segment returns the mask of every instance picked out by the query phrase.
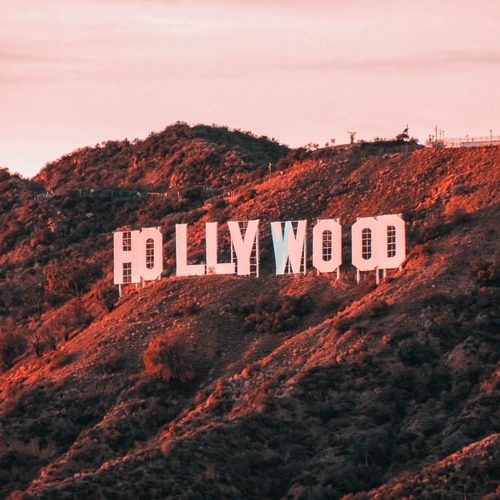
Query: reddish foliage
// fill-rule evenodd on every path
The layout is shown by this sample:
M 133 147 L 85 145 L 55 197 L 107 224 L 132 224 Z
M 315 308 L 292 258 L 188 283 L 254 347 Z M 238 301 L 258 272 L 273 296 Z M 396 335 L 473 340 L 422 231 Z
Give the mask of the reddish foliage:
M 194 379 L 196 375 L 194 360 L 185 341 L 179 338 L 174 338 L 165 336 L 161 336 L 154 339 L 148 346 L 144 354 L 144 363 L 146 371 L 149 375 L 162 378 L 164 381 L 177 380 L 181 382 L 185 382 Z

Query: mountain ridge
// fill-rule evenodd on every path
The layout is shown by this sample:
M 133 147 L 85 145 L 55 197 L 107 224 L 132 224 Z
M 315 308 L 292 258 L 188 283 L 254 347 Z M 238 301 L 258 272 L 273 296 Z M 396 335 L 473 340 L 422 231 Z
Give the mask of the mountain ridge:
M 145 140 L 134 140 L 110 141 L 97 145 L 93 148 L 82 148 L 47 165 L 35 176 L 34 180 L 44 185 L 46 190 L 68 187 L 78 188 L 113 187 L 143 188 L 153 186 L 157 189 L 186 188 L 188 184 L 216 184 L 212 187 L 222 187 L 225 183 L 238 184 L 247 181 L 267 167 L 269 162 L 275 162 L 287 154 L 288 148 L 267 137 L 258 137 L 248 132 L 232 131 L 225 127 L 210 127 L 202 125 L 190 126 L 180 122 L 166 128 L 162 132 L 150 134 Z M 213 176 L 213 170 L 219 170 L 219 179 Z M 217 164 L 220 168 L 214 169 Z

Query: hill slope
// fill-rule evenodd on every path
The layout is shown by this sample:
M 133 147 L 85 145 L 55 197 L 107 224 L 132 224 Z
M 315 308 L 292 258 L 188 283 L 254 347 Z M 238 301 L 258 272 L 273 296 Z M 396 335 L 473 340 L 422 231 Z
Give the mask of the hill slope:
M 1 258 L 3 315 L 13 317 L 33 343 L 39 336 L 44 348 L 39 357 L 30 349 L 1 375 L 0 494 L 21 498 L 97 497 L 272 498 L 396 498 L 424 496 L 477 498 L 498 493 L 499 420 L 499 228 L 500 148 L 429 150 L 395 144 L 293 153 L 283 172 L 242 187 L 216 201 L 195 200 L 78 198 L 65 195 L 36 200 L 19 199 L 15 214 L 36 213 L 39 226 L 28 227 L 3 249 Z M 264 228 L 270 220 L 340 217 L 347 231 L 341 280 L 329 275 L 274 276 L 269 232 L 262 232 L 262 270 L 260 279 L 216 276 L 182 279 L 173 277 L 174 223 L 189 222 L 194 256 L 202 258 L 204 222 L 260 218 Z M 349 254 L 349 228 L 357 216 L 402 212 L 408 224 L 408 257 L 403 268 L 376 287 L 370 274 L 357 286 Z M 111 230 L 124 226 L 161 225 L 165 233 L 166 278 L 143 289 L 129 289 L 120 301 L 111 285 Z M 144 351 L 158 337 L 175 345 L 182 357 L 173 380 L 167 382 L 152 376 L 144 368 Z M 39 174 L 48 189 L 59 186 L 68 175 L 53 165 L 51 175 Z M 116 187 L 131 187 L 112 173 Z
M 177 189 L 201 185 L 217 188 L 230 185 L 235 186 L 248 181 L 266 171 L 269 162 L 275 162 L 287 154 L 287 148 L 266 137 L 258 137 L 248 132 L 231 131 L 224 127 L 210 127 L 202 125 L 192 127 L 178 122 L 159 133 L 152 133 L 146 140 L 122 141 L 110 141 L 96 146 L 81 149 L 45 166 L 35 179 L 48 190 L 75 188 L 98 188 L 109 187 L 146 188 L 158 190 Z

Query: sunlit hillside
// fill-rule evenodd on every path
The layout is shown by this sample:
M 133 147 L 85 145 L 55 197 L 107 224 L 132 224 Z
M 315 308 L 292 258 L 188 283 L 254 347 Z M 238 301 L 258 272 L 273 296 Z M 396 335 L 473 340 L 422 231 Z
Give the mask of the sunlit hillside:
M 498 473 L 500 465 L 500 335 L 500 237 L 500 147 L 430 149 L 405 140 L 293 151 L 268 139 L 226 129 L 178 124 L 143 141 L 107 144 L 74 152 L 47 166 L 31 181 L 0 171 L 0 497 L 13 498 L 273 498 L 303 499 L 343 498 L 499 498 Z M 175 277 L 175 224 L 184 222 L 190 227 L 190 259 L 203 259 L 205 222 L 219 221 L 223 254 L 228 235 L 226 221 L 258 219 L 262 222 L 260 278 L 235 276 Z M 269 227 L 270 221 L 308 219 L 340 217 L 344 228 L 342 275 L 317 274 L 309 263 L 306 275 L 276 276 Z M 358 284 L 350 259 L 350 228 L 357 217 L 401 213 L 407 226 L 407 258 L 401 270 L 392 270 L 378 286 L 371 272 Z M 129 286 L 121 298 L 112 282 L 112 231 L 160 225 L 164 234 L 165 271 L 163 279 L 140 289 Z

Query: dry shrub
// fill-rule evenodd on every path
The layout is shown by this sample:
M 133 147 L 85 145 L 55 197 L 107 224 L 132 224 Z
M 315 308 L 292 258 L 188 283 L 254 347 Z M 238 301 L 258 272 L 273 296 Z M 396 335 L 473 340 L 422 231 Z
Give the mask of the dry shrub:
M 413 366 L 421 366 L 422 364 L 434 361 L 438 356 L 438 354 L 431 345 L 425 344 L 413 339 L 407 339 L 399 343 L 398 350 L 399 359 L 406 365 Z
M 84 306 L 83 300 L 79 297 L 75 297 L 61 307 L 46 323 L 45 328 L 53 333 L 57 339 L 67 341 L 73 332 L 89 324 L 91 318 Z
M 411 238 L 414 242 L 418 244 L 422 244 L 440 237 L 444 237 L 450 233 L 453 227 L 453 225 L 440 220 L 441 221 L 436 222 L 433 224 L 429 223 L 419 226 L 415 227 L 412 231 Z
M 160 336 L 151 341 L 144 353 L 143 357 L 146 373 L 154 377 L 158 377 L 166 381 L 177 380 L 181 382 L 185 382 L 194 379 L 196 374 L 194 359 L 187 344 L 184 339 L 164 336 Z
M 51 367 L 55 369 L 64 367 L 72 363 L 77 357 L 75 353 L 63 351 L 57 351 L 51 361 Z
M 354 318 L 350 317 L 343 317 L 337 321 L 336 326 L 337 330 L 342 334 L 346 332 L 353 326 L 354 322 Z
M 112 310 L 119 297 L 117 287 L 109 283 L 105 280 L 101 280 L 95 288 L 95 296 L 98 303 L 105 312 L 108 312 Z
M 264 334 L 282 332 L 290 330 L 296 327 L 300 322 L 302 318 L 311 312 L 312 308 L 312 301 L 308 295 L 293 296 L 287 295 L 278 298 L 265 294 L 261 294 L 256 299 L 254 304 L 243 306 L 241 309 L 245 315 L 244 324 L 246 330 Z
M 175 316 L 191 316 L 200 310 L 200 303 L 195 300 L 191 300 L 187 299 L 174 313 Z
M 462 208 L 456 208 L 456 209 L 446 217 L 448 223 L 453 226 L 460 225 L 461 225 L 469 221 L 471 217 L 469 213 L 467 211 Z
M 110 375 L 119 372 L 125 369 L 128 363 L 128 359 L 127 355 L 121 352 L 116 351 L 112 351 L 102 355 L 100 364 L 97 367 L 98 371 Z
M 384 300 L 376 300 L 369 305 L 365 311 L 368 318 L 375 318 L 384 316 L 388 314 L 389 307 L 388 303 Z
M 498 286 L 500 283 L 500 252 L 495 255 L 491 261 L 480 261 L 476 260 L 471 263 L 471 269 L 476 278 L 477 282 L 481 285 L 492 286 Z
M 20 333 L 14 331 L 14 327 L 8 323 L 0 329 L 0 371 L 3 371 L 9 368 L 13 365 L 16 358 L 25 352 L 27 344 L 25 337 Z

